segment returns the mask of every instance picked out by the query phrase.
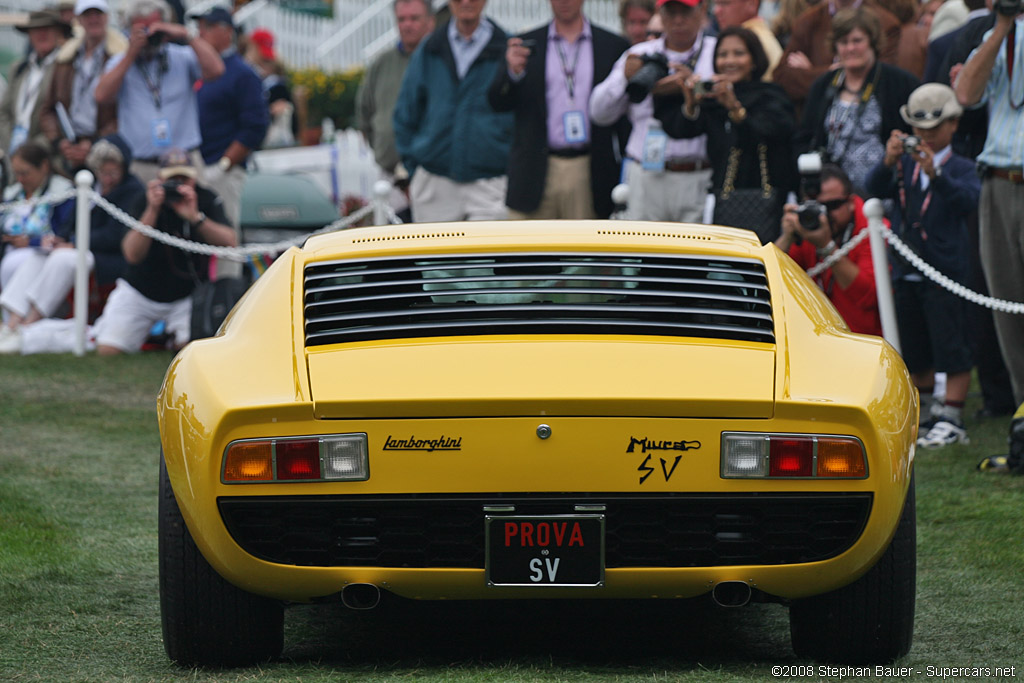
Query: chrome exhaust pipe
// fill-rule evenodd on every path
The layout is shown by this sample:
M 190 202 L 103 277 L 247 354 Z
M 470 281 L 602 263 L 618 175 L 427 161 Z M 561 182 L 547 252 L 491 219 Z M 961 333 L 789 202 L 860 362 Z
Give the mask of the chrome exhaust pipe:
M 746 605 L 749 601 L 751 597 L 752 591 L 750 587 L 746 582 L 740 581 L 724 581 L 715 585 L 711 594 L 714 602 L 721 607 L 740 607 Z
M 345 586 L 341 592 L 341 598 L 342 602 L 347 608 L 355 610 L 368 610 L 376 608 L 379 604 L 381 599 L 380 589 L 376 585 L 367 583 L 353 583 Z

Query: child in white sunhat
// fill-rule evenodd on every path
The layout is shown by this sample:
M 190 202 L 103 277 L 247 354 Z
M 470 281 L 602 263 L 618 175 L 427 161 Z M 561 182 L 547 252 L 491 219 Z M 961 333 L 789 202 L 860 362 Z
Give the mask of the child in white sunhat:
M 977 208 L 981 186 L 974 162 L 952 152 L 951 141 L 963 111 L 951 87 L 931 82 L 915 89 L 899 113 L 912 128 L 913 136 L 894 130 L 888 138 L 883 161 L 868 175 L 867 190 L 876 196 L 895 199 L 898 208 L 893 218 L 893 231 L 918 255 L 949 278 L 962 284 L 967 282 L 969 243 L 967 218 Z M 917 445 L 932 448 L 959 442 L 968 443 L 962 415 L 973 363 L 967 336 L 966 301 L 929 279 L 897 255 L 893 260 L 894 296 L 903 356 L 921 395 L 922 423 Z M 948 374 L 944 402 L 932 401 L 936 371 Z

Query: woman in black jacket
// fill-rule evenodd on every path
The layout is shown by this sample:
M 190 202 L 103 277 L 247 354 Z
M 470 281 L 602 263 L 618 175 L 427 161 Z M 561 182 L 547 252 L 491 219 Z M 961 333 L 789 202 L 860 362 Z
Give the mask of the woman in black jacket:
M 655 97 L 655 114 L 670 137 L 687 138 L 706 134 L 708 155 L 712 166 L 712 187 L 716 200 L 715 222 L 754 229 L 763 243 L 772 242 L 778 236 L 785 194 L 796 187 L 796 171 L 791 146 L 796 123 L 792 103 L 779 86 L 761 80 L 768 67 L 768 59 L 757 36 L 747 28 L 729 26 L 720 33 L 716 44 L 714 66 L 716 73 L 711 82 L 701 82 L 692 75 L 680 79 L 684 97 Z M 725 203 L 738 199 L 733 194 L 735 189 L 761 189 L 766 212 L 755 224 L 740 225 L 740 221 L 726 220 Z
M 909 133 L 909 127 L 899 114 L 899 110 L 919 84 L 918 79 L 908 72 L 877 60 L 883 36 L 878 18 L 866 7 L 838 11 L 833 20 L 832 44 L 840 66 L 818 78 L 812 86 L 807 99 L 802 123 L 795 139 L 798 151 L 822 151 L 827 160 L 840 166 L 850 178 L 857 193 L 863 194 L 867 176 L 885 155 L 885 146 L 893 129 Z

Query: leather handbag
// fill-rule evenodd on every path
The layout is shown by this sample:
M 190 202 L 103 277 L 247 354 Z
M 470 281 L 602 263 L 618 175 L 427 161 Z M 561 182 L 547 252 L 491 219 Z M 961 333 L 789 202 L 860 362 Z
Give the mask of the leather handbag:
M 726 175 L 721 193 L 716 197 L 713 219 L 715 224 L 746 229 L 755 232 L 763 244 L 774 241 L 780 235 L 780 224 L 784 198 L 777 188 L 771 185 L 767 168 L 767 146 L 762 142 L 758 147 L 761 186 L 757 188 L 736 188 L 735 183 L 741 150 L 736 147 L 731 148 Z

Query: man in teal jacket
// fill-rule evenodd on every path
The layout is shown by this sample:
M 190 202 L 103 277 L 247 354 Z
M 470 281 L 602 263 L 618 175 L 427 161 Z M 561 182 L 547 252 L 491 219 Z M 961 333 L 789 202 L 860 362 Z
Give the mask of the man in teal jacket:
M 482 15 L 486 0 L 454 0 L 450 5 L 452 19 L 433 32 L 416 50 L 406 72 L 395 110 L 393 122 L 397 147 L 403 165 L 411 177 L 409 192 L 413 220 L 419 222 L 503 219 L 507 217 L 505 202 L 507 182 L 506 173 L 513 126 L 513 114 L 495 112 L 488 103 L 487 92 L 498 68 L 503 68 L 507 35 Z

